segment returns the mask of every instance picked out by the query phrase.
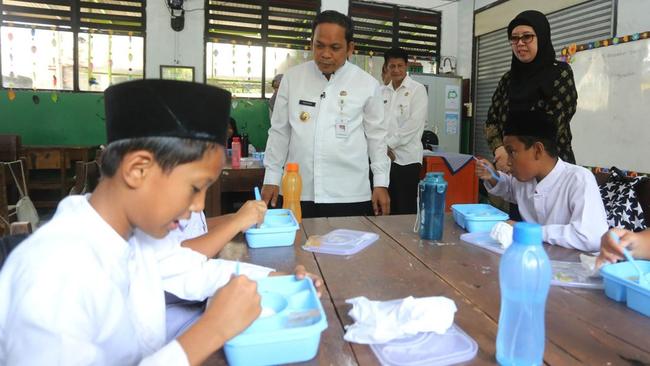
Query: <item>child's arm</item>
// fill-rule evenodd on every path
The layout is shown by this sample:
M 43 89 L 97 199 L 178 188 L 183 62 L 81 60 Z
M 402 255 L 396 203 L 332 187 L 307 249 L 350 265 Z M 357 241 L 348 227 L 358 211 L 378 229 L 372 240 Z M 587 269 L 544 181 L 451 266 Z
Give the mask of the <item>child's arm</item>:
M 234 215 L 234 213 L 229 213 L 231 214 L 227 214 L 208 218 L 206 218 L 206 223 L 207 229 L 208 231 L 212 230 L 217 227 L 232 219 Z
M 243 231 L 256 224 L 263 222 L 266 211 L 266 206 L 263 201 L 248 201 L 233 215 L 229 215 L 221 220 L 208 220 L 208 233 L 204 235 L 183 242 L 182 246 L 192 249 L 210 258 L 215 257 L 222 248 L 236 236 L 239 232 Z M 210 225 L 216 224 L 220 226 L 211 228 Z
M 261 313 L 261 299 L 257 291 L 257 284 L 244 276 L 236 276 L 228 284 L 217 292 L 199 320 L 183 334 L 176 339 L 184 350 L 190 365 L 200 365 L 213 353 L 222 347 L 225 343 L 248 327 Z
M 227 284 L 231 277 L 236 272 L 237 262 L 223 259 L 209 259 L 205 256 L 191 249 L 178 247 L 168 251 L 161 251 L 157 253 L 157 261 L 164 290 L 173 294 L 182 299 L 193 301 L 201 301 L 210 296 L 221 287 Z M 241 262 L 239 262 L 240 273 L 254 280 L 267 277 L 274 269 Z
M 604 206 L 595 180 L 589 171 L 588 176 L 584 176 L 572 183 L 571 188 L 572 190 L 570 194 L 566 209 L 571 213 L 568 224 L 549 224 L 543 226 L 543 237 L 544 241 L 550 244 L 576 249 L 583 251 L 592 252 L 598 251 L 600 243 L 600 237 L 608 228 Z
M 646 259 L 650 259 L 650 229 L 637 233 L 622 229 L 610 229 L 614 234 L 620 238 L 618 245 L 613 238 L 608 230 L 601 238 L 601 252 L 596 262 L 597 268 L 606 263 L 615 263 L 619 260 L 624 259 L 623 253 L 621 247 L 628 247 L 635 258 Z

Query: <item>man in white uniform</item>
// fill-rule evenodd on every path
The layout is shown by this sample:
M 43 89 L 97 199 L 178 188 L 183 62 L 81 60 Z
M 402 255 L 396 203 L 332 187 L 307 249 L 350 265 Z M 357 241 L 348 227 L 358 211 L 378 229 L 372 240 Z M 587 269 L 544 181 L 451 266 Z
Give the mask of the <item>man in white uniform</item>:
M 383 122 L 383 107 L 377 80 L 346 60 L 354 51 L 352 19 L 335 11 L 324 11 L 317 16 L 313 25 L 312 47 L 314 60 L 291 68 L 284 75 L 275 103 L 264 161 L 266 171 L 262 193 L 263 200 L 276 207 L 284 165 L 288 162 L 298 162 L 302 181 L 301 207 L 303 217 L 367 215 L 373 211 L 377 215 L 390 213 L 390 199 L 388 193 L 390 162 L 387 155 L 386 128 Z M 368 159 L 373 173 L 374 187 L 371 195 Z
M 385 65 L 391 80 L 387 85 L 382 88 L 385 108 L 385 117 L 388 127 L 387 143 L 389 148 L 388 153 L 392 161 L 390 173 L 390 181 L 389 192 L 391 199 L 391 214 L 416 214 L 416 207 L 419 178 L 422 165 L 423 148 L 421 140 L 425 124 L 428 102 L 427 91 L 423 85 L 410 78 L 407 74 L 408 55 L 406 51 L 400 48 L 392 48 L 384 54 Z
M 598 251 L 600 244 L 600 237 L 608 229 L 605 210 L 594 175 L 585 168 L 564 162 L 559 158 L 556 142 L 557 128 L 549 116 L 544 111 L 511 111 L 506 119 L 503 142 L 508 155 L 508 163 L 512 176 L 498 171 L 498 181 L 487 168 L 495 170 L 491 163 L 483 159 L 477 166 L 477 176 L 482 179 L 489 192 L 519 206 L 519 210 L 524 221 L 542 225 L 544 243 L 591 252 Z
M 53 218 L 17 247 L 8 258 L 0 273 L 0 365 L 178 365 L 199 364 L 231 338 L 247 327 L 261 313 L 260 300 L 255 283 L 244 276 L 236 276 L 216 293 L 202 317 L 171 343 L 166 341 L 163 281 L 171 280 L 171 273 L 162 266 L 154 247 L 131 235 L 136 228 L 156 238 L 161 238 L 178 227 L 179 220 L 203 209 L 206 190 L 218 177 L 225 161 L 225 135 L 230 106 L 230 93 L 207 85 L 165 80 L 138 80 L 109 87 L 105 93 L 107 137 L 109 143 L 102 157 L 102 179 L 92 195 L 67 197 L 59 205 Z

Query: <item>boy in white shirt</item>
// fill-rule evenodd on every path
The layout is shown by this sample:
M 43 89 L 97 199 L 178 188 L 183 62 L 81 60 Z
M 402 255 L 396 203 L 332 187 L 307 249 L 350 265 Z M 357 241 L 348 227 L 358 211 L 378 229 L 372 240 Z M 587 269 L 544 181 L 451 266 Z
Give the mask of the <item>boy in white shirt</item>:
M 166 281 L 184 283 L 162 264 L 158 250 L 133 232 L 137 230 L 154 238 L 163 238 L 178 227 L 179 221 L 203 209 L 207 189 L 218 178 L 225 161 L 226 125 L 230 108 L 230 93 L 207 85 L 165 80 L 140 80 L 109 87 L 105 93 L 107 137 L 109 144 L 102 158 L 102 179 L 92 195 L 67 197 L 60 203 L 52 220 L 40 228 L 13 251 L 0 272 L 0 365 L 84 364 L 103 365 L 176 365 L 199 364 L 231 338 L 246 328 L 262 312 L 255 282 L 242 275 L 226 279 L 201 318 L 171 343 L 165 340 L 165 305 L 163 288 Z M 207 263 L 187 249 L 182 251 L 190 261 Z
M 543 240 L 550 244 L 591 252 L 598 251 L 600 244 L 600 236 L 608 229 L 605 210 L 595 178 L 591 172 L 585 168 L 563 162 L 558 156 L 556 141 L 557 128 L 546 114 L 540 111 L 524 111 L 509 113 L 505 126 L 503 142 L 508 155 L 508 164 L 512 170 L 510 176 L 498 171 L 498 181 L 491 174 L 488 168 L 495 172 L 493 165 L 483 158 L 476 168 L 477 176 L 483 180 L 488 192 L 518 205 L 523 221 L 534 222 L 543 226 Z

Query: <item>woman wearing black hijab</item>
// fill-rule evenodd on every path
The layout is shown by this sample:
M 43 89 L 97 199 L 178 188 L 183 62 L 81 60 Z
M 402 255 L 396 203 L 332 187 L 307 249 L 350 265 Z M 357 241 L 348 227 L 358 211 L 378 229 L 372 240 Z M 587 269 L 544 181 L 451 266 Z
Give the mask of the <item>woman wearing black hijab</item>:
M 571 146 L 572 137 L 569 123 L 576 110 L 577 96 L 572 70 L 568 64 L 555 60 L 555 52 L 550 39 L 550 26 L 546 17 L 541 12 L 529 10 L 521 13 L 512 20 L 508 27 L 508 36 L 513 52 L 510 70 L 503 75 L 493 96 L 486 123 L 486 134 L 489 145 L 494 152 L 497 169 L 505 172 L 509 170 L 507 163 L 507 155 L 502 142 L 504 123 L 510 109 L 525 110 L 541 110 L 551 115 L 558 129 L 557 145 L 560 159 L 575 165 L 575 159 Z

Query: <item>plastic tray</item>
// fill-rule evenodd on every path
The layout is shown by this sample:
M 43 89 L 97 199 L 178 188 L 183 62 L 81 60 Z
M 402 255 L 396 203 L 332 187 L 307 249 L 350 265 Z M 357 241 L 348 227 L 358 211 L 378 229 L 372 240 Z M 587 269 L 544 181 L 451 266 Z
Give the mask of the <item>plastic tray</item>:
M 568 287 L 590 289 L 603 289 L 603 279 L 598 276 L 592 276 L 592 272 L 588 269 L 580 262 L 575 262 L 555 261 L 551 260 L 552 272 L 552 276 L 551 285 L 564 287 Z
M 379 237 L 377 233 L 343 229 L 336 229 L 325 235 L 321 236 L 313 236 L 309 238 L 307 242 L 302 248 L 307 251 L 330 254 L 341 255 L 351 255 L 360 251 L 376 241 Z
M 299 225 L 291 210 L 285 209 L 271 209 L 266 212 L 264 223 L 259 227 L 252 227 L 245 231 L 245 236 L 249 247 L 254 248 L 259 248 L 285 246 L 289 246 L 293 245 Z
M 552 271 L 553 275 L 551 284 L 555 286 L 583 288 L 588 289 L 603 289 L 603 283 L 601 278 L 591 276 L 591 272 L 579 262 L 551 261 Z M 506 251 L 499 242 L 491 238 L 489 232 L 478 232 L 474 233 L 466 233 L 461 235 L 460 238 L 463 241 L 480 247 L 497 254 L 501 255 Z
M 619 263 L 606 265 L 601 268 L 600 272 L 604 280 L 605 294 L 613 300 L 621 302 L 626 301 L 628 307 L 641 313 L 646 316 L 650 316 L 650 289 L 642 287 L 638 284 L 638 273 L 632 264 L 628 262 L 621 262 Z M 636 260 L 637 264 L 642 271 L 647 274 L 650 270 L 650 261 Z
M 478 349 L 477 343 L 454 323 L 445 334 L 441 335 L 433 332 L 423 333 L 419 333 L 415 335 L 399 339 L 383 344 L 371 344 L 371 348 L 383 366 L 407 366 L 450 365 L 465 362 L 472 359 L 476 356 Z
M 488 204 L 455 204 L 451 206 L 454 219 L 457 224 L 466 230 L 471 233 L 476 232 L 489 232 L 496 223 L 508 220 L 509 216 L 502 211 Z
M 292 276 L 270 277 L 258 280 L 258 290 L 262 299 L 262 314 L 243 332 L 226 343 L 224 349 L 228 363 L 232 366 L 244 365 L 248 366 L 263 365 L 272 365 L 301 362 L 312 359 L 317 354 L 320 342 L 321 332 L 327 328 L 327 320 L 322 306 L 311 280 L 305 279 L 298 281 Z

